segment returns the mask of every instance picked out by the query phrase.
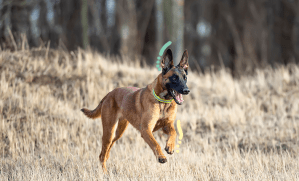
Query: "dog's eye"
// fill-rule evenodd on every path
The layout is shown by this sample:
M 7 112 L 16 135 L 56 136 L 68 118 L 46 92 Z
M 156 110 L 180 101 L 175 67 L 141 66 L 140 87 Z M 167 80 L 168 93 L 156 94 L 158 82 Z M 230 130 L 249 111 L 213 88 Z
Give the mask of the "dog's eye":
M 185 75 L 184 80 L 187 80 L 187 77 Z
M 174 82 L 176 80 L 178 79 L 175 77 L 173 77 Z

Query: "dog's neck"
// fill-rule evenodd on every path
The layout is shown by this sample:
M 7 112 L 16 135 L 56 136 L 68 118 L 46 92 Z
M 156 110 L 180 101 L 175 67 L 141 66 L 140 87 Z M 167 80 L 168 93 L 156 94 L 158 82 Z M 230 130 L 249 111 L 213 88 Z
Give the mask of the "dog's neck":
M 157 96 L 158 95 L 160 98 L 168 100 L 172 99 L 172 98 L 168 93 L 167 89 L 165 88 L 163 88 L 162 83 L 162 74 L 161 72 L 152 84 L 154 90 Z

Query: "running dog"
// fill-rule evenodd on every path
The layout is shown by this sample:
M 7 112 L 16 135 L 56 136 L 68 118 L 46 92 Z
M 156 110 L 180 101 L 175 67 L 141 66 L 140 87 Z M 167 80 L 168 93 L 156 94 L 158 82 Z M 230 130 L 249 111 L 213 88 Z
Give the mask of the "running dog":
M 81 110 L 87 117 L 95 119 L 101 117 L 103 126 L 102 147 L 101 153 L 99 157 L 101 163 L 104 171 L 106 172 L 106 162 L 109 157 L 111 147 L 121 137 L 130 122 L 136 129 L 140 131 L 141 136 L 153 151 L 157 159 L 161 163 L 165 163 L 167 160 L 162 151 L 160 146 L 154 138 L 153 133 L 161 128 L 168 137 L 165 149 L 168 154 L 174 154 L 176 134 L 174 123 L 176 117 L 177 105 L 181 105 L 184 101 L 182 95 L 187 95 L 190 91 L 186 84 L 187 83 L 188 65 L 188 53 L 185 49 L 180 62 L 177 66 L 174 66 L 173 59 L 173 55 L 171 49 L 168 49 L 163 56 L 161 63 L 162 71 L 155 80 L 144 88 L 129 87 L 117 88 L 110 92 L 105 96 L 94 110 L 82 109 Z M 119 126 L 116 127 L 117 121 Z M 114 133 L 115 133 L 115 137 L 113 138 Z

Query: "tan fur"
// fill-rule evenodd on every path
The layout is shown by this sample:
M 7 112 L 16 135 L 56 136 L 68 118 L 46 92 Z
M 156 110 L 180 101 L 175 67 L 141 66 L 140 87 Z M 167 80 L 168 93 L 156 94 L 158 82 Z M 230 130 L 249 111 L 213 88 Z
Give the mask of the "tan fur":
M 106 162 L 109 157 L 110 150 L 113 144 L 122 136 L 128 125 L 130 123 L 138 130 L 140 131 L 142 137 L 153 151 L 159 161 L 164 164 L 167 160 L 162 151 L 160 146 L 155 139 L 152 132 L 162 128 L 163 132 L 169 136 L 166 145 L 165 150 L 170 154 L 174 153 L 176 133 L 174 126 L 174 122 L 176 117 L 177 105 L 174 100 L 170 104 L 161 103 L 155 99 L 152 93 L 154 88 L 156 95 L 165 96 L 167 93 L 166 89 L 164 85 L 168 80 L 167 78 L 173 74 L 173 70 L 169 70 L 162 78 L 162 73 L 150 84 L 143 88 L 136 91 L 128 91 L 123 88 L 117 88 L 107 94 L 100 103 L 95 110 L 91 111 L 86 109 L 81 109 L 87 117 L 92 118 L 102 117 L 103 130 L 102 145 L 102 150 L 99 158 L 102 164 L 104 171 L 106 171 Z M 112 138 L 115 131 L 116 130 L 115 137 Z M 118 121 L 118 127 L 116 128 L 116 124 Z

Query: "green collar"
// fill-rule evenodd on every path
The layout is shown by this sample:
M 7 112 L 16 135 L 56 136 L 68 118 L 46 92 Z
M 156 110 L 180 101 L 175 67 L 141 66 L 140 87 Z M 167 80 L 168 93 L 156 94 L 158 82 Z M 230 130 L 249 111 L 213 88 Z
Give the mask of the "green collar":
M 171 103 L 173 99 L 169 100 L 165 100 L 160 98 L 160 97 L 156 95 L 154 89 L 153 90 L 153 96 L 159 101 L 163 103 Z

